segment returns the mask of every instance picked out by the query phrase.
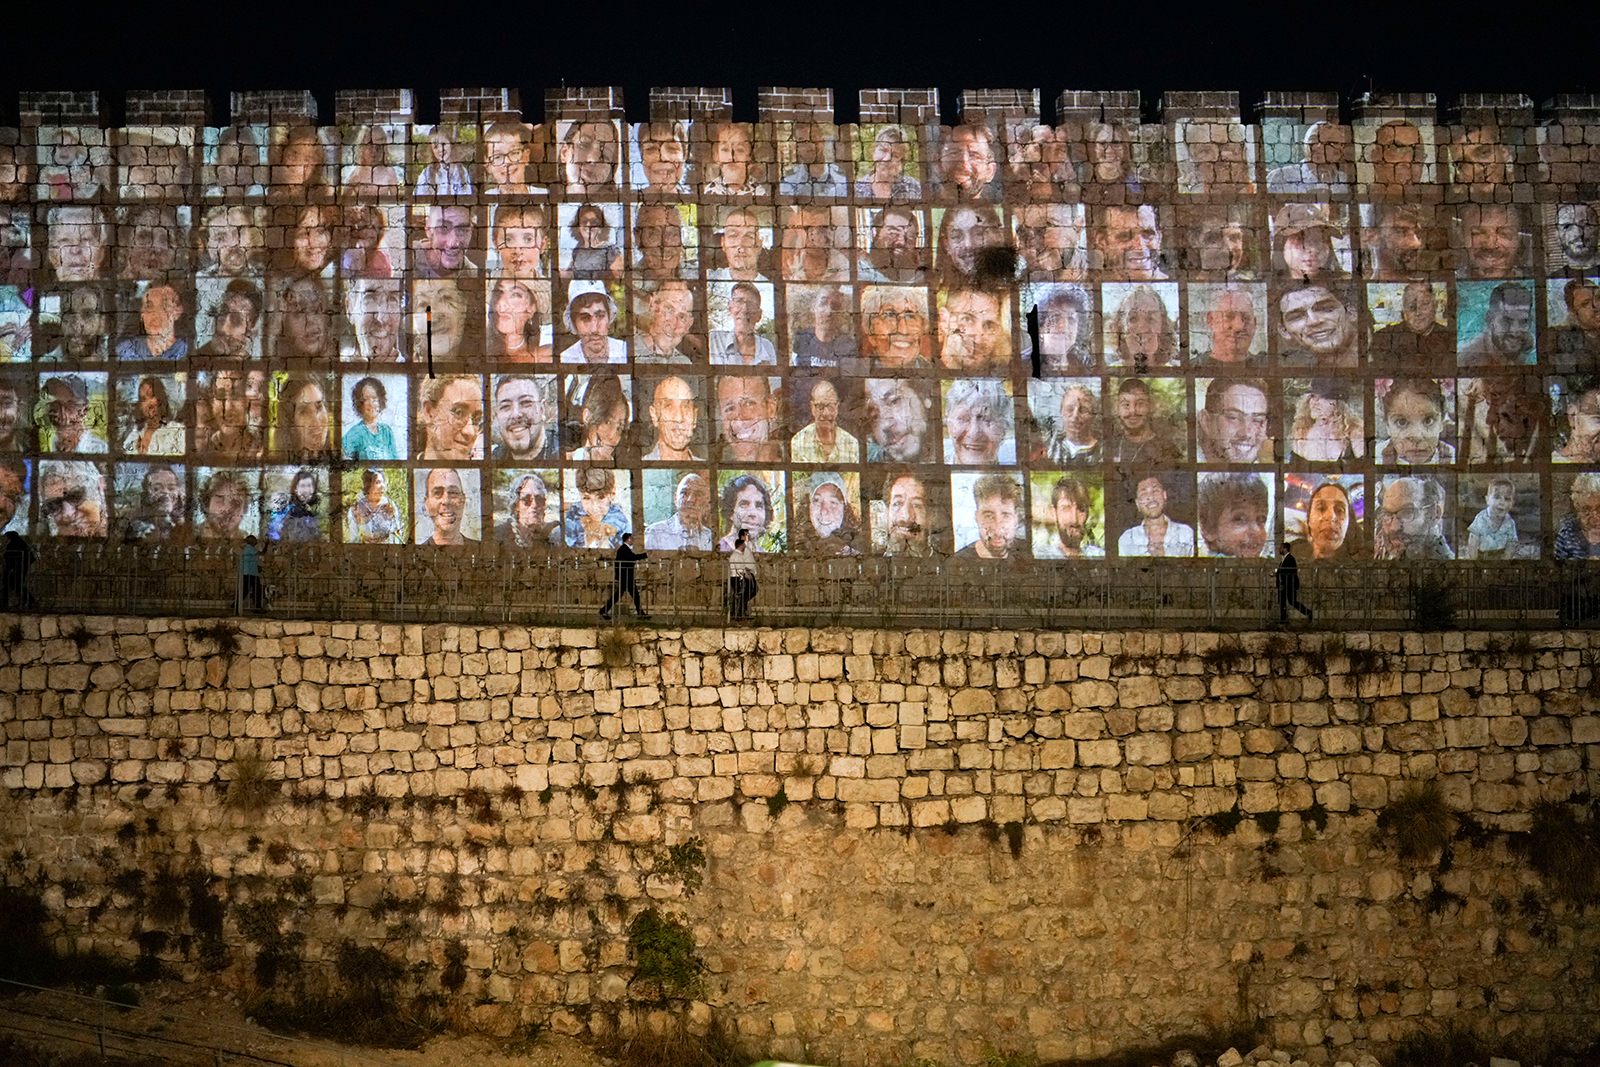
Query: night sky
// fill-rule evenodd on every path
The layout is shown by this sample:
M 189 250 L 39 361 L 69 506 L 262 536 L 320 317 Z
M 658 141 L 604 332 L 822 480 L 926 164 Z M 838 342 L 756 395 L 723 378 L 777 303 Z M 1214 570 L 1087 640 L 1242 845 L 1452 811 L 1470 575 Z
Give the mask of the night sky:
M 731 86 L 738 118 L 754 118 L 757 85 L 832 86 L 847 100 L 861 87 L 939 86 L 946 107 L 964 87 L 1039 87 L 1048 110 L 1061 89 L 1233 89 L 1250 101 L 1267 88 L 1331 90 L 1351 97 L 1370 89 L 1434 91 L 1444 100 L 1461 90 L 1521 91 L 1540 101 L 1554 93 L 1600 90 L 1600 4 L 1481 5 L 1309 3 L 1160 5 L 983 3 L 960 7 L 932 4 L 793 4 L 642 4 L 298 3 L 162 4 L 148 0 L 108 8 L 19 0 L 25 14 L 9 17 L 6 60 L 0 67 L 0 117 L 13 116 L 17 89 L 96 88 L 116 96 L 127 88 L 205 88 L 223 97 L 229 89 L 310 88 L 331 118 L 332 90 L 342 87 L 408 87 L 418 90 L 418 118 L 426 121 L 438 85 L 517 86 L 529 105 L 550 85 L 623 85 L 632 119 L 643 118 L 647 89 L 654 84 Z

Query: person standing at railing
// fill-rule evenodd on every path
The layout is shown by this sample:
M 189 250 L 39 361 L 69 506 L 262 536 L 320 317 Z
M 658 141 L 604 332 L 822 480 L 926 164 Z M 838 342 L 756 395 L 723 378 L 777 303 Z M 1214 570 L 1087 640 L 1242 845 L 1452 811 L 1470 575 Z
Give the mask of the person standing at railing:
M 599 613 L 601 619 L 609 622 L 612 607 L 620 604 L 624 595 L 631 593 L 637 616 L 642 619 L 650 619 L 650 615 L 643 610 L 636 581 L 636 561 L 647 558 L 648 554 L 634 551 L 632 545 L 633 537 L 632 533 L 623 533 L 614 558 L 612 592 Z
M 741 528 L 738 532 L 729 560 L 729 592 L 730 618 L 735 621 L 748 619 L 750 604 L 757 591 L 756 568 L 756 556 L 748 540 L 746 530 Z
M 29 605 L 33 599 L 27 589 L 27 573 L 35 557 L 34 553 L 23 537 L 15 531 L 7 531 L 4 536 L 3 561 L 4 569 L 3 592 L 3 602 L 0 607 L 19 610 Z
M 246 537 L 241 553 L 239 567 L 241 586 L 241 605 L 245 610 L 262 611 L 262 593 L 259 569 L 259 551 L 257 547 L 257 539 L 253 534 Z

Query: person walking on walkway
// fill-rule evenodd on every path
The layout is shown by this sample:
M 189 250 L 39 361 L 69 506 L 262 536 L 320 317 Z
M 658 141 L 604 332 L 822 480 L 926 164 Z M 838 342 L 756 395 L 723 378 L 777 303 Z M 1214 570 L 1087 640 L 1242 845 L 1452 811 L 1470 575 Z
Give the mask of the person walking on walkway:
M 1287 611 L 1291 605 L 1310 622 L 1313 615 L 1312 611 L 1301 604 L 1298 598 L 1299 587 L 1298 566 L 1289 542 L 1282 544 L 1284 556 L 1276 571 L 1276 576 L 1281 624 L 1287 622 Z
M 27 588 L 27 573 L 34 559 L 34 553 L 23 537 L 15 531 L 5 533 L 3 553 L 4 577 L 2 606 L 9 609 L 20 610 L 32 603 L 33 599 Z
M 750 604 L 757 591 L 756 568 L 756 556 L 749 542 L 746 530 L 740 528 L 729 557 L 729 576 L 728 580 L 730 613 L 730 618 L 735 621 L 748 619 L 750 614 Z
M 245 540 L 241 553 L 239 568 L 241 584 L 241 604 L 245 610 L 260 612 L 262 608 L 262 592 L 259 569 L 259 551 L 257 547 L 257 538 L 251 534 Z
M 599 613 L 602 620 L 610 620 L 612 607 L 620 604 L 625 594 L 631 593 L 638 618 L 649 619 L 650 615 L 643 610 L 636 581 L 635 562 L 647 558 L 648 554 L 634 551 L 632 547 L 633 534 L 625 533 L 616 551 L 613 569 L 613 579 L 611 595 Z

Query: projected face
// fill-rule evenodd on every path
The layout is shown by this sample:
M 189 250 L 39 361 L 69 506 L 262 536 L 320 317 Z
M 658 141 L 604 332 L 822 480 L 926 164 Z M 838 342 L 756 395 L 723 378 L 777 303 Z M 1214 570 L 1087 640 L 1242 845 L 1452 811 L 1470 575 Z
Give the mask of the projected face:
M 1162 239 L 1155 207 L 1146 205 L 1137 207 L 1106 207 L 1102 226 L 1097 235 L 1097 245 L 1104 270 L 1134 279 L 1150 279 L 1162 277 L 1160 262 Z
M 1314 287 L 1286 293 L 1280 300 L 1283 336 L 1293 345 L 1308 351 L 1318 357 L 1331 357 L 1345 352 L 1353 343 L 1355 324 L 1344 304 L 1329 290 Z
M 980 254 L 987 248 L 1000 242 L 1002 235 L 996 231 L 991 218 L 984 212 L 963 208 L 954 210 L 954 218 L 947 229 L 948 255 L 955 269 L 968 276 L 977 270 Z
M 1341 489 L 1331 484 L 1325 484 L 1314 491 L 1308 506 L 1306 523 L 1307 537 L 1311 544 L 1314 557 L 1320 559 L 1333 557 L 1342 549 L 1347 535 L 1351 516 L 1348 499 Z
M 891 486 L 888 496 L 888 551 L 892 554 L 904 554 L 916 545 L 926 545 L 928 536 L 927 523 L 928 498 L 926 488 L 920 480 L 912 476 L 898 478 Z

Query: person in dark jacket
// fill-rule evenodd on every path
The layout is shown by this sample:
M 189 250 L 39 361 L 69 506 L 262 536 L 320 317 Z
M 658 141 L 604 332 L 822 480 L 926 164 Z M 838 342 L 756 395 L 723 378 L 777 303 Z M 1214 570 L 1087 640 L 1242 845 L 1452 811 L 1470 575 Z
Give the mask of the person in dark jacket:
M 636 583 L 635 568 L 636 561 L 647 558 L 648 554 L 634 551 L 632 545 L 633 535 L 627 532 L 622 537 L 614 558 L 612 593 L 599 613 L 601 618 L 609 621 L 612 607 L 619 604 L 625 594 L 631 593 L 639 619 L 647 619 L 651 616 L 643 610 Z

